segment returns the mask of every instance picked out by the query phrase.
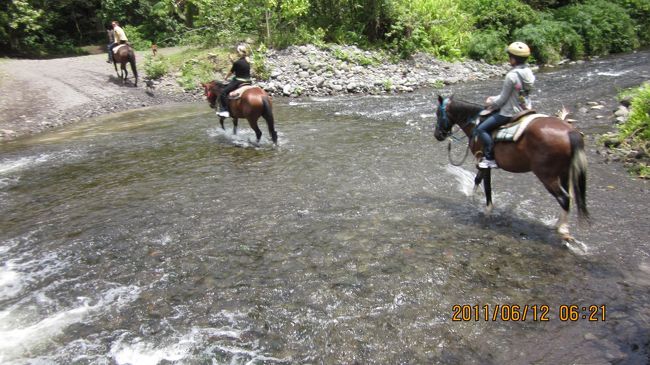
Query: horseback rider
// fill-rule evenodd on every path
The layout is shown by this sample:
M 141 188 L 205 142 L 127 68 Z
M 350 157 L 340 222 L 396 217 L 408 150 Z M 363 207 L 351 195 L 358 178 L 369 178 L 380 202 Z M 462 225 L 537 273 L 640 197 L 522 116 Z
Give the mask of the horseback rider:
M 251 82 L 250 65 L 247 55 L 247 50 L 246 45 L 240 44 L 236 50 L 240 58 L 233 62 L 232 66 L 225 78 L 227 80 L 233 74 L 235 75 L 230 82 L 224 87 L 220 96 L 221 110 L 217 115 L 221 117 L 231 117 L 228 108 L 228 96 L 231 91 L 233 91 L 243 84 Z
M 524 42 L 513 42 L 505 49 L 509 56 L 509 62 L 512 68 L 506 75 L 501 92 L 498 96 L 492 96 L 487 98 L 485 102 L 486 112 L 493 112 L 486 120 L 482 122 L 476 127 L 475 132 L 483 146 L 483 157 L 478 164 L 478 168 L 498 168 L 496 161 L 494 159 L 494 143 L 491 136 L 492 131 L 499 127 L 508 123 L 514 115 L 528 109 L 531 109 L 530 101 L 528 95 L 535 80 L 535 76 L 527 64 L 527 60 L 530 55 L 530 49 Z
M 113 28 L 112 24 L 107 24 L 106 29 L 108 40 L 107 48 L 108 52 L 108 58 L 107 63 L 112 63 L 113 58 L 112 53 L 112 46 L 115 41 L 114 31 Z
M 110 45 L 109 50 L 109 52 L 111 56 L 112 59 L 113 57 L 113 48 L 117 46 L 119 44 L 126 44 L 128 40 L 128 39 L 123 29 L 119 26 L 119 22 L 117 21 L 112 21 L 113 32 L 114 36 L 114 42 Z

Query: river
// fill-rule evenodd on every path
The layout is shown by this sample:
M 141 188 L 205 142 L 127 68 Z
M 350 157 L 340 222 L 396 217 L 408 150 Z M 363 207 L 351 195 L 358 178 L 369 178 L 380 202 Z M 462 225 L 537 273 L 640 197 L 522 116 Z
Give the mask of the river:
M 501 80 L 463 84 L 399 95 L 290 99 L 275 100 L 275 119 L 280 141 L 277 147 L 264 138 L 259 147 L 249 141 L 255 136 L 244 120 L 238 135 L 217 128 L 217 119 L 206 103 L 165 105 L 109 115 L 0 145 L 0 363 L 13 364 L 592 364 L 647 364 L 650 351 L 650 259 L 648 210 L 650 195 L 646 182 L 630 178 L 619 164 L 607 164 L 595 151 L 597 134 L 609 130 L 616 91 L 650 79 L 649 50 L 539 72 L 534 97 L 540 112 L 553 113 L 563 105 L 573 111 L 577 127 L 586 134 L 590 166 L 587 196 L 592 225 L 578 225 L 573 211 L 570 225 L 578 243 L 566 247 L 552 229 L 560 208 L 532 174 L 493 173 L 495 211 L 490 217 L 482 214 L 483 195 L 471 196 L 473 162 L 456 168 L 448 163 L 447 144 L 433 139 L 435 94 L 452 94 L 475 103 L 499 91 Z M 603 101 L 609 109 L 601 111 L 576 112 L 589 101 Z M 462 143 L 451 148 L 454 160 L 462 158 Z

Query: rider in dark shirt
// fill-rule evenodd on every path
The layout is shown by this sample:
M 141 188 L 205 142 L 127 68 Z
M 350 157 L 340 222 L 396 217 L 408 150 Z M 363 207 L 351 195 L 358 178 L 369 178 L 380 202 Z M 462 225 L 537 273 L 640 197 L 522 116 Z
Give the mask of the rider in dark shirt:
M 220 96 L 221 107 L 221 111 L 217 114 L 222 117 L 230 117 L 230 114 L 228 110 L 228 94 L 232 91 L 238 88 L 242 84 L 251 82 L 250 69 L 250 64 L 247 58 L 247 51 L 246 46 L 242 44 L 237 47 L 237 53 L 239 54 L 240 58 L 234 62 L 230 71 L 226 76 L 226 81 L 234 73 L 234 78 L 230 81 L 228 85 L 224 87 Z

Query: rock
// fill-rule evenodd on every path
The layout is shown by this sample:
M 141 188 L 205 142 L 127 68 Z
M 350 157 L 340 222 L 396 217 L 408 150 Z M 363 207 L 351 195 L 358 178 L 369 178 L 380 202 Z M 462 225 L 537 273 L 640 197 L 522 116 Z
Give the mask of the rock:
M 620 117 L 627 117 L 629 114 L 630 113 L 628 108 L 622 105 L 617 108 L 617 109 L 614 113 L 615 116 Z
M 324 81 L 325 83 L 325 78 L 320 76 L 317 77 L 313 79 L 315 86 L 319 88 L 323 87 Z
M 290 84 L 288 84 L 284 86 L 282 90 L 284 96 L 290 96 L 294 90 L 294 87 Z

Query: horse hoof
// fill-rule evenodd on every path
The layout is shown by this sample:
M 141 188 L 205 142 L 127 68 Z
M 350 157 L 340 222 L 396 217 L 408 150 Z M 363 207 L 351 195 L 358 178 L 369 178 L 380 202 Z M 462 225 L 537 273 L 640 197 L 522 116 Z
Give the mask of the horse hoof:
M 486 216 L 490 216 L 493 210 L 494 205 L 490 204 L 486 206 L 485 210 L 485 214 Z

